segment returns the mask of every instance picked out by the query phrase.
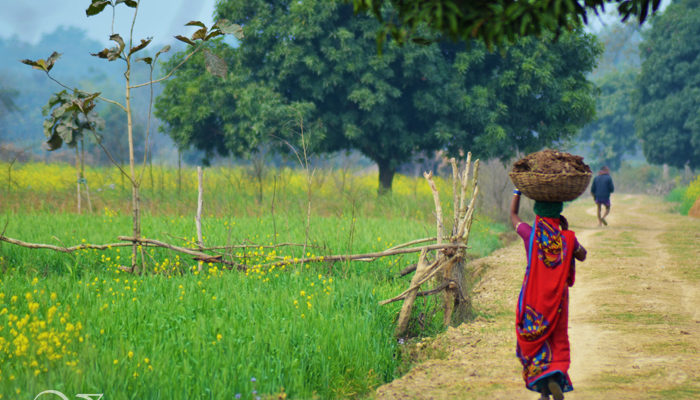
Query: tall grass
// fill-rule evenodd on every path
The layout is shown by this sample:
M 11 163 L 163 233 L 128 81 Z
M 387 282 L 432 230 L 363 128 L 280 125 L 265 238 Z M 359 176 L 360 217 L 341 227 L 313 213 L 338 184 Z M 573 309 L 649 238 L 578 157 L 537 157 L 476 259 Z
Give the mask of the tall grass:
M 672 202 L 677 203 L 677 208 L 678 212 L 684 215 L 688 215 L 689 210 L 700 197 L 700 175 L 686 186 L 681 186 L 674 189 L 666 196 L 666 200 Z
M 401 361 L 400 348 L 392 334 L 400 303 L 378 306 L 379 301 L 405 291 L 411 277 L 399 278 L 399 270 L 416 261 L 417 255 L 396 256 L 375 261 L 272 266 L 268 263 L 285 257 L 378 251 L 416 238 L 434 235 L 433 199 L 424 181 L 398 176 L 392 196 L 376 197 L 376 177 L 338 172 L 315 174 L 308 246 L 303 254 L 303 246 L 238 248 L 230 255 L 248 269 L 225 271 L 215 264 L 204 264 L 200 273 L 195 260 L 162 249 L 144 248 L 149 273 L 140 277 L 125 273 L 120 267 L 129 264 L 130 251 L 120 247 L 104 251 L 82 250 L 69 255 L 2 244 L 0 250 L 0 394 L 5 398 L 32 398 L 45 389 L 59 390 L 71 397 L 78 393 L 104 393 L 110 399 L 186 399 L 255 398 L 282 394 L 295 399 L 361 397 L 377 385 L 395 378 Z M 32 242 L 63 244 L 114 242 L 117 235 L 129 233 L 128 188 L 111 187 L 116 175 L 110 169 L 95 169 L 88 172 L 97 212 L 81 215 L 73 214 L 74 192 L 67 166 L 31 164 L 15 168 L 10 189 L 3 192 L 4 235 Z M 257 199 L 255 185 L 243 177 L 246 171 L 219 169 L 206 172 L 204 234 L 206 245 L 302 243 L 306 240 L 306 189 L 302 173 L 291 170 L 271 171 L 263 184 L 263 201 Z M 196 198 L 193 171 L 187 170 L 178 196 L 175 170 L 162 168 L 162 189 L 145 190 L 149 206 L 143 220 L 143 235 L 190 247 L 194 241 L 193 205 Z M 498 236 L 504 227 L 478 215 L 470 241 L 472 255 L 484 255 L 501 245 Z M 437 299 L 417 302 L 416 312 L 429 316 L 423 326 L 413 326 L 411 331 L 429 335 L 441 329 Z M 449 209 L 451 184 L 439 180 L 445 209 Z M 240 174 L 240 182 L 227 183 L 233 174 Z

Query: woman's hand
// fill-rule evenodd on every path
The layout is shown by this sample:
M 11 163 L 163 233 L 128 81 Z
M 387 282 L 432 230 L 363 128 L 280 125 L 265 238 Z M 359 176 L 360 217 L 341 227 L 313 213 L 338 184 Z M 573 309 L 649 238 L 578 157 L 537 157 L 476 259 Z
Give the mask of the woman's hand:
M 510 218 L 513 226 L 516 230 L 518 226 L 522 221 L 521 218 L 518 216 L 521 192 L 516 189 L 513 191 L 513 195 L 510 207 Z
M 585 261 L 587 255 L 587 251 L 584 247 L 579 244 L 579 245 L 573 254 L 576 259 L 580 261 Z

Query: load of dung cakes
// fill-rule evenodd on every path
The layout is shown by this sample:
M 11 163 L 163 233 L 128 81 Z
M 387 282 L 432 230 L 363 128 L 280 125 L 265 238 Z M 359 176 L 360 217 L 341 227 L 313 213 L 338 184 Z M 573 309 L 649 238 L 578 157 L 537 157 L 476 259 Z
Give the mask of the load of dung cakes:
M 514 163 L 509 175 L 515 186 L 524 195 L 534 200 L 551 202 L 572 201 L 584 193 L 590 181 L 592 174 L 590 167 L 583 162 L 583 157 L 555 150 L 546 149 L 528 155 Z

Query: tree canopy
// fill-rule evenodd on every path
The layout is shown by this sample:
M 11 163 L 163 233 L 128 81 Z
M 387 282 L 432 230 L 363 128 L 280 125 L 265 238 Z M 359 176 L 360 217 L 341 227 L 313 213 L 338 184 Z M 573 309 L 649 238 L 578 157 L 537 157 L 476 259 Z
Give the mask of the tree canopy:
M 519 37 L 534 35 L 539 36 L 546 32 L 558 34 L 563 31 L 576 29 L 582 20 L 586 24 L 588 12 L 598 13 L 605 10 L 606 5 L 616 5 L 620 18 L 624 21 L 631 17 L 636 17 L 640 24 L 644 22 L 649 14 L 657 10 L 662 0 L 558 0 L 553 2 L 549 0 L 531 0 L 527 1 L 509 0 L 424 0 L 420 1 L 404 0 L 344 0 L 353 4 L 357 12 L 371 11 L 382 24 L 378 32 L 379 41 L 388 33 L 397 41 L 404 42 L 408 39 L 420 39 L 419 28 L 424 25 L 431 27 L 434 31 L 454 40 L 466 40 L 477 39 L 489 45 L 501 45 L 506 42 L 513 42 Z M 387 12 L 390 5 L 393 12 Z
M 272 142 L 284 149 L 286 140 L 296 144 L 295 138 L 289 132 L 296 118 L 305 116 L 312 107 L 306 102 L 284 102 L 281 95 L 264 82 L 249 80 L 250 72 L 245 70 L 234 57 L 234 50 L 220 41 L 208 45 L 207 49 L 221 56 L 230 69 L 225 79 L 209 74 L 204 74 L 206 53 L 198 53 L 177 71 L 174 78 L 165 83 L 163 93 L 157 99 L 155 105 L 155 115 L 165 123 L 159 128 L 170 136 L 181 150 L 193 147 L 205 152 L 204 164 L 208 163 L 211 157 L 217 154 L 223 156 L 230 155 L 241 157 Z M 165 64 L 166 70 L 180 63 L 185 56 L 181 51 Z
M 700 35 L 700 0 L 680 0 L 669 5 L 661 16 L 655 18 L 640 47 L 642 62 L 641 72 L 637 84 L 637 93 L 634 111 L 637 134 L 643 140 L 642 149 L 647 160 L 653 163 L 695 167 L 700 166 L 700 64 L 700 43 L 697 39 Z
M 572 137 L 577 134 L 582 126 L 593 118 L 595 113 L 594 88 L 586 76 L 593 68 L 601 49 L 594 37 L 583 33 L 580 28 L 570 33 L 565 33 L 556 41 L 551 41 L 551 36 L 540 39 L 532 37 L 522 38 L 514 44 L 505 46 L 502 53 L 489 52 L 485 45 L 476 42 L 469 51 L 460 52 L 453 65 L 460 90 L 458 100 L 454 103 L 449 120 L 460 123 L 454 129 L 455 137 L 448 145 L 454 155 L 458 152 L 458 148 L 469 149 L 482 158 L 494 158 L 509 159 L 518 151 L 531 152 Z
M 516 151 L 532 150 L 573 135 L 594 114 L 592 87 L 585 77 L 592 69 L 600 48 L 595 39 L 578 28 L 562 34 L 558 41 L 552 42 L 550 33 L 543 39 L 525 38 L 497 53 L 490 52 L 482 42 L 466 43 L 441 42 L 428 45 L 388 43 L 381 56 L 376 53 L 375 31 L 381 26 L 376 19 L 366 14 L 353 16 L 353 8 L 340 2 L 313 0 L 299 1 L 227 0 L 217 4 L 218 16 L 240 24 L 246 36 L 237 49 L 228 51 L 229 75 L 218 82 L 201 77 L 202 63 L 193 63 L 167 85 L 157 104 L 157 115 L 167 123 L 178 143 L 212 151 L 242 153 L 254 143 L 249 137 L 279 136 L 285 118 L 293 122 L 294 116 L 288 112 L 302 105 L 305 131 L 317 151 L 328 152 L 355 148 L 379 165 L 380 190 L 389 190 L 397 167 L 418 153 L 446 149 L 456 155 L 470 150 L 482 158 L 497 157 L 508 158 Z M 250 129 L 256 119 L 261 120 L 258 129 Z

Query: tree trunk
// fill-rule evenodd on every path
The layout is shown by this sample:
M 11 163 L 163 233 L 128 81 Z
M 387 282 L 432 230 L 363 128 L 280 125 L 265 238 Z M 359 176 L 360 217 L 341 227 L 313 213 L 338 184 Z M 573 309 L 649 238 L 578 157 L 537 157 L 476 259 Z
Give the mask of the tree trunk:
M 258 155 L 252 160 L 253 166 L 253 173 L 256 179 L 258 186 L 257 200 L 259 205 L 262 205 L 263 201 L 263 180 L 265 171 L 264 170 L 264 155 L 262 149 Z
M 81 215 L 81 201 L 80 184 L 81 180 L 80 165 L 79 150 L 77 145 L 76 144 L 75 151 L 75 159 L 76 177 L 77 199 L 77 213 Z
M 127 71 L 125 72 L 126 84 L 125 101 L 127 113 L 127 127 L 129 151 L 129 161 L 132 190 L 132 207 L 133 229 L 133 236 L 136 240 L 133 245 L 132 250 L 132 271 L 136 271 L 137 259 L 137 254 L 139 246 L 138 239 L 140 239 L 140 204 L 139 183 L 135 171 L 134 143 L 133 138 L 133 124 L 131 108 L 130 83 L 130 66 L 127 66 Z
M 451 304 L 445 304 L 445 310 L 449 310 L 451 314 L 445 314 L 444 322 L 445 326 L 457 326 L 466 321 L 471 317 L 472 310 L 469 289 L 469 282 L 466 275 L 466 260 L 463 259 L 458 262 L 450 269 L 449 274 L 446 279 L 451 280 L 452 284 L 445 290 L 445 300 L 451 301 Z
M 182 152 L 178 146 L 178 170 L 177 177 L 178 183 L 177 188 L 178 196 L 182 195 L 181 194 L 181 185 L 182 181 L 181 176 L 181 170 L 182 170 L 181 166 L 182 156 Z
M 386 161 L 377 161 L 379 172 L 379 181 L 378 194 L 380 195 L 390 193 L 392 189 L 392 184 L 394 175 L 396 171 L 395 167 L 390 166 L 390 162 Z
M 203 204 L 203 171 L 201 166 L 197 166 L 198 188 L 198 194 L 197 207 L 195 219 L 197 239 L 197 243 L 200 250 L 204 247 L 203 240 L 201 221 L 202 208 Z M 198 265 L 198 271 L 201 271 L 203 262 L 199 260 Z
M 85 188 L 86 197 L 88 206 L 88 212 L 91 213 L 93 212 L 90 195 L 88 183 L 85 177 L 85 171 L 84 173 L 85 165 L 85 154 L 84 139 L 81 139 L 80 142 L 81 151 L 80 160 L 80 179 L 83 184 Z
M 202 249 L 204 245 L 202 231 L 201 220 L 203 201 L 203 170 L 201 166 L 197 166 L 198 188 L 198 194 L 197 207 L 195 219 L 198 246 Z

